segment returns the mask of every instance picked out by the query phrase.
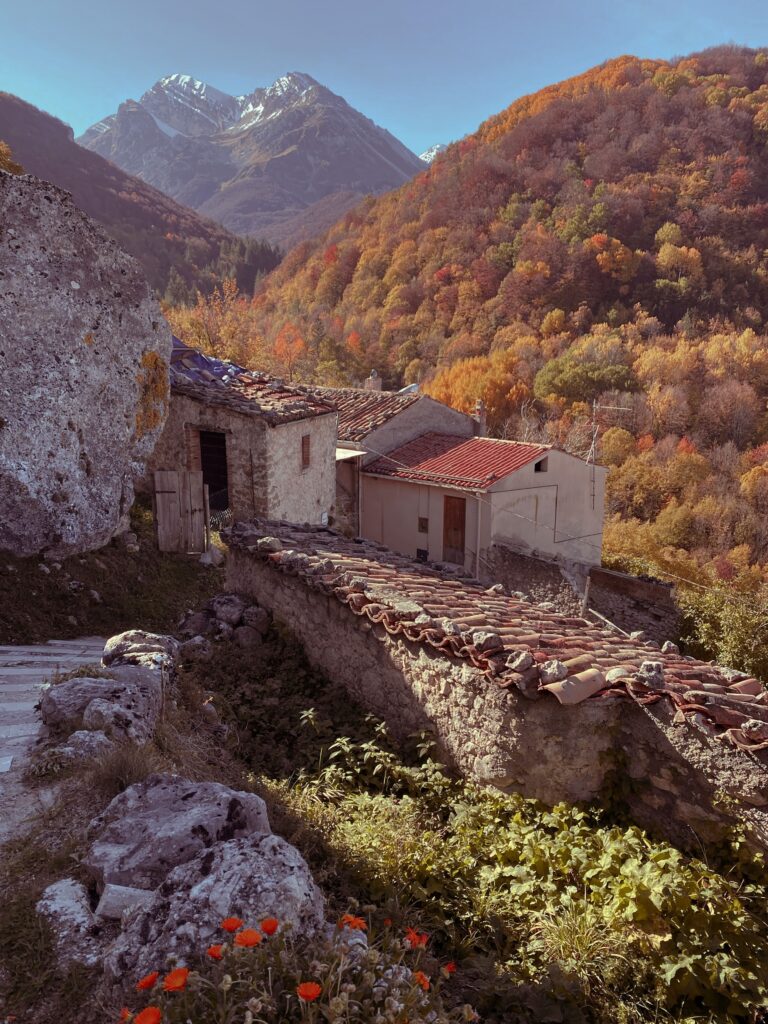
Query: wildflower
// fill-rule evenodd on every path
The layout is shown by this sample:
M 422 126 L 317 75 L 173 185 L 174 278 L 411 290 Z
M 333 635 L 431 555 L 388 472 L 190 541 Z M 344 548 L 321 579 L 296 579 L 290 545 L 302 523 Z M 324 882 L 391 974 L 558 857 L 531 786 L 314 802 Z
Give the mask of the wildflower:
M 383 921 L 384 926 L 388 927 L 392 927 L 393 922 L 392 918 L 388 917 L 385 917 Z
M 210 946 L 207 950 L 207 954 L 211 959 L 216 960 L 221 960 L 223 955 L 223 944 L 215 944 Z
M 142 991 L 148 990 L 154 987 L 159 977 L 159 971 L 154 971 L 140 979 L 136 986 L 137 990 Z
M 420 947 L 426 947 L 428 939 L 427 933 L 421 933 L 410 927 L 406 930 L 405 941 L 412 950 Z
M 277 918 L 271 917 L 263 920 L 260 925 L 261 931 L 268 936 L 272 936 L 278 930 L 279 922 Z
M 220 983 L 219 987 L 223 992 L 227 992 L 231 988 L 233 984 L 233 980 L 230 974 L 226 974 L 222 979 Z
M 184 990 L 187 984 L 188 976 L 190 972 L 188 968 L 184 967 L 173 969 L 165 978 L 163 984 L 163 989 L 168 992 L 175 992 Z
M 260 932 L 254 929 L 244 929 L 235 936 L 234 944 L 239 947 L 251 948 L 256 946 L 262 942 L 263 937 Z
M 310 981 L 300 983 L 296 989 L 297 994 L 300 999 L 305 1002 L 311 1002 L 317 999 L 320 995 L 322 991 L 321 985 L 316 982 Z
M 450 976 L 456 972 L 456 962 L 450 961 L 444 965 L 442 969 L 446 975 Z
M 424 991 L 428 991 L 430 987 L 430 982 L 428 977 L 421 971 L 417 971 L 413 973 L 413 977 L 416 982 Z
M 162 1017 L 161 1010 L 155 1006 L 148 1006 L 137 1015 L 134 1019 L 134 1024 L 160 1024 Z
M 244 923 L 242 919 L 235 917 L 226 917 L 221 923 L 220 927 L 224 930 L 231 933 L 236 931 L 241 928 Z
M 122 1007 L 120 1014 L 119 1020 L 118 1024 L 123 1024 L 131 1019 L 132 1014 L 128 1007 Z M 6 1018 L 6 1020 L 10 1020 L 12 1018 Z
M 344 914 L 339 922 L 339 927 L 354 930 L 367 931 L 367 924 L 363 918 L 349 914 Z

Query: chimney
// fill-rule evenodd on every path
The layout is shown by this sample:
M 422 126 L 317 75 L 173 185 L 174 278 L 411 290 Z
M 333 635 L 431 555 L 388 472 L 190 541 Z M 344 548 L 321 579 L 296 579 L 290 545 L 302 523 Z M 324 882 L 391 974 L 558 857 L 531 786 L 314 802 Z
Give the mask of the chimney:
M 475 435 L 483 438 L 486 434 L 486 414 L 485 405 L 481 398 L 477 398 L 475 406 Z
M 364 382 L 363 388 L 369 391 L 382 391 L 382 380 L 378 375 L 376 370 L 372 369 L 369 377 Z

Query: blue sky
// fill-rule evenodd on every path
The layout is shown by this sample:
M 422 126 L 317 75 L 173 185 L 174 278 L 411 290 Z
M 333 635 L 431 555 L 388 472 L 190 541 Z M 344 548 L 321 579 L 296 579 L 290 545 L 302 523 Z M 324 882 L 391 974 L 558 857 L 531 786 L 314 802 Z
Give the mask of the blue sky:
M 292 69 L 310 73 L 419 153 L 432 143 L 457 139 L 520 96 L 623 53 L 666 58 L 725 42 L 768 46 L 768 7 L 759 0 L 580 0 L 315 0 L 107 0 L 0 0 L 0 36 L 3 52 L 0 86 L 70 123 L 78 133 L 129 97 L 136 98 L 162 75 L 176 71 L 188 73 L 233 94 L 250 91 Z

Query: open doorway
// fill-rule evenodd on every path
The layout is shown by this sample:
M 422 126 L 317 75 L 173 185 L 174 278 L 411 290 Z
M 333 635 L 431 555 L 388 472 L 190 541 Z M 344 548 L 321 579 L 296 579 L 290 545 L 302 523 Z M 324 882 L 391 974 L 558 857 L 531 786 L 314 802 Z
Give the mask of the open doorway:
M 201 466 L 204 484 L 208 486 L 209 492 L 209 503 L 211 511 L 222 512 L 229 508 L 226 434 L 222 432 L 207 431 L 201 430 L 199 435 L 200 439 L 200 446 Z

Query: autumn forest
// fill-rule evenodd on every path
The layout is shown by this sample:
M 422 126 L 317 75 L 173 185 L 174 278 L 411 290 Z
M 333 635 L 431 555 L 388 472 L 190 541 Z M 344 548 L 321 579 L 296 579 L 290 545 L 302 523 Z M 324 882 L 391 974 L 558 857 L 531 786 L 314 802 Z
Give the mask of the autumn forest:
M 167 309 L 174 329 L 184 340 L 226 358 L 277 372 L 286 378 L 335 385 L 359 383 L 374 367 L 391 389 L 418 381 L 425 392 L 468 412 L 483 398 L 492 434 L 550 442 L 585 457 L 593 446 L 599 460 L 610 467 L 604 562 L 677 579 L 691 615 L 692 642 L 723 659 L 765 672 L 767 656 L 753 633 L 768 611 L 768 170 L 768 52 L 724 46 L 671 63 L 623 57 L 520 100 L 448 149 L 411 182 L 352 211 L 321 238 L 293 249 L 251 297 L 231 282 L 195 303 Z

